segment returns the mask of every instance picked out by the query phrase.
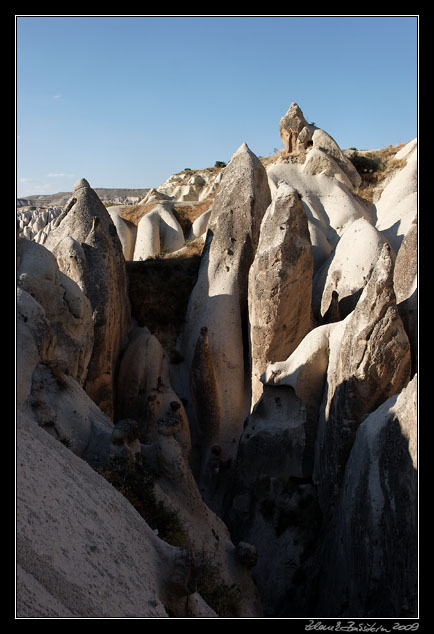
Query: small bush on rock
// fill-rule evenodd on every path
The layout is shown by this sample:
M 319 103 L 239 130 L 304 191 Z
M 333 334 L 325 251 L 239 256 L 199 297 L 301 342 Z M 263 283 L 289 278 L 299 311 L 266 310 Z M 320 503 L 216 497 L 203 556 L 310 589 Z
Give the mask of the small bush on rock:
M 131 464 L 124 457 L 114 456 L 106 466 L 98 471 L 104 477 L 120 492 L 124 495 L 149 525 L 152 529 L 157 530 L 159 537 L 173 546 L 188 547 L 188 539 L 176 511 L 169 509 L 160 501 L 156 500 L 154 492 L 154 475 L 146 469 L 138 454 L 135 463 Z
M 211 608 L 221 617 L 231 618 L 239 616 L 241 596 L 241 590 L 237 584 L 227 585 L 221 578 L 218 569 L 208 557 L 204 556 L 201 561 L 198 574 L 197 590 L 202 597 Z

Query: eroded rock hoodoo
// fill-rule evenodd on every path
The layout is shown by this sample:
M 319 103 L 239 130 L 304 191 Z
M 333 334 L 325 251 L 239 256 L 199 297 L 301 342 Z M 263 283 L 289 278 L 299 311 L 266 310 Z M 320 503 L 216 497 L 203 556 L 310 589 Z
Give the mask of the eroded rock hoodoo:
M 259 159 L 244 142 L 226 165 L 174 175 L 137 204 L 105 206 L 84 178 L 76 183 L 68 203 L 59 210 L 26 210 L 19 214 L 17 252 L 17 612 L 18 618 L 111 618 L 416 617 L 418 601 L 417 452 L 417 211 L 415 182 L 417 139 L 398 150 L 369 202 L 359 194 L 364 174 L 328 133 L 307 121 L 295 102 L 279 122 L 284 149 L 270 160 Z

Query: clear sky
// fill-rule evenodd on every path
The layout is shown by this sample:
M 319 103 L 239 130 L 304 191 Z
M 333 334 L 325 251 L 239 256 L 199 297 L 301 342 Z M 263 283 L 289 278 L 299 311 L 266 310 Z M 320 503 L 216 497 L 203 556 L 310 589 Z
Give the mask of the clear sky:
M 74 182 L 84 176 L 92 187 L 146 188 L 157 187 L 172 174 L 187 168 L 204 168 L 229 159 L 244 141 L 257 156 L 267 156 L 282 148 L 278 124 L 292 102 L 298 103 L 307 119 L 330 134 L 342 148 L 375 149 L 406 142 L 417 136 L 418 110 L 418 18 L 414 16 L 16 16 L 17 196 L 70 191 Z

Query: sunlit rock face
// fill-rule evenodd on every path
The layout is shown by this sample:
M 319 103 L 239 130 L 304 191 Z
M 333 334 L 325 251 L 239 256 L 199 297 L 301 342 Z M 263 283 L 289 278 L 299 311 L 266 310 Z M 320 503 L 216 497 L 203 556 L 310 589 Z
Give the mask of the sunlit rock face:
M 90 301 L 94 328 L 94 345 L 86 379 L 85 388 L 89 395 L 110 418 L 114 414 L 114 371 L 120 349 L 125 339 L 130 323 L 130 306 L 125 261 L 116 228 L 103 204 L 85 179 L 80 179 L 74 186 L 72 194 L 75 200 L 58 227 L 50 232 L 44 245 L 55 255 L 61 270 L 78 284 Z

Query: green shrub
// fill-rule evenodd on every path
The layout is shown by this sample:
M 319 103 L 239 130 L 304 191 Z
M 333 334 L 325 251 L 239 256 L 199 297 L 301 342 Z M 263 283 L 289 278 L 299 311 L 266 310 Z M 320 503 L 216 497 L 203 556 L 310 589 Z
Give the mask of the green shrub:
M 198 577 L 197 590 L 202 597 L 211 608 L 221 617 L 231 618 L 230 617 L 239 617 L 241 598 L 241 590 L 237 584 L 228 585 L 222 580 L 217 567 L 213 564 L 209 558 L 203 557 L 199 568 Z
M 372 154 L 360 155 L 357 150 L 352 153 L 350 157 L 352 163 L 358 172 L 362 177 L 367 174 L 371 174 L 384 169 L 384 162 L 380 156 L 375 156 Z
M 138 456 L 136 462 L 132 464 L 122 457 L 114 456 L 110 461 L 108 465 L 98 471 L 104 477 L 121 493 L 122 493 L 145 520 L 151 528 L 158 531 L 158 536 L 173 546 L 188 547 L 188 538 L 179 518 L 177 511 L 167 508 L 162 501 L 157 501 L 154 492 L 154 475 L 146 468 Z

